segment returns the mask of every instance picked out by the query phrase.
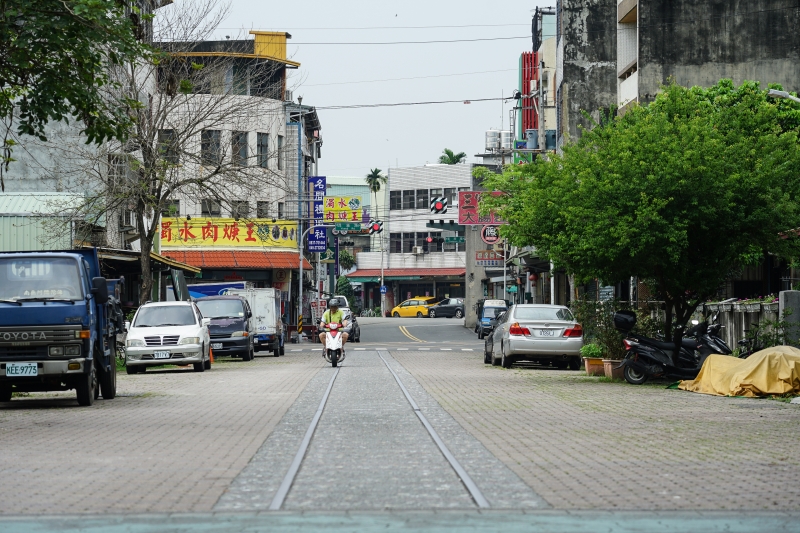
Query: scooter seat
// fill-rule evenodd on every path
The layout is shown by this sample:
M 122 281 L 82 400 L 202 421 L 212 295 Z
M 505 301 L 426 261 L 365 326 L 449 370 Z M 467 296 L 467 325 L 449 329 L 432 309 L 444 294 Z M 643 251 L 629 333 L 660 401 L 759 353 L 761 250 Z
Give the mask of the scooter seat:
M 671 342 L 667 342 L 659 341 L 655 339 L 644 337 L 633 337 L 637 340 L 643 344 L 647 345 L 664 350 L 671 351 L 675 351 L 675 344 Z

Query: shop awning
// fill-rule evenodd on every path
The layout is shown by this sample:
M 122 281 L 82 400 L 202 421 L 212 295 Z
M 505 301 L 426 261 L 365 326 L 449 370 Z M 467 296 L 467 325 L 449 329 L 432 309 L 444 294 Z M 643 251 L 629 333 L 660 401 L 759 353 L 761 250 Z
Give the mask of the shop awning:
M 115 261 L 127 263 L 136 263 L 137 265 L 140 260 L 140 252 L 137 251 L 97 247 L 99 259 L 107 261 Z M 201 272 L 200 268 L 178 261 L 151 251 L 149 255 L 152 261 L 176 269 L 197 274 Z M 87 245 L 82 248 L 92 248 Z
M 465 274 L 465 268 L 454 268 L 410 269 L 396 269 L 384 269 L 383 273 L 384 280 L 395 281 L 415 280 L 442 277 L 463 277 Z M 365 283 L 366 282 L 380 282 L 381 276 L 381 269 L 359 269 L 345 276 L 352 281 Z
M 251 270 L 266 269 L 299 269 L 299 254 L 291 252 L 237 251 L 222 251 L 218 250 L 210 251 L 162 250 L 162 255 L 177 261 L 205 269 L 247 269 Z M 303 268 L 310 270 L 312 265 L 304 258 Z

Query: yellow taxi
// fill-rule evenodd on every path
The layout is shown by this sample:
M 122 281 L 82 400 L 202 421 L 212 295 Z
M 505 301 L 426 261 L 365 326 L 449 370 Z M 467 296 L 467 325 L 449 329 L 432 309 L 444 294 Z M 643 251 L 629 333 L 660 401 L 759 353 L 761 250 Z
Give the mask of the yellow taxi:
M 416 297 L 405 301 L 393 308 L 391 313 L 393 317 L 416 317 L 420 318 L 429 316 L 429 308 L 438 300 L 434 297 Z

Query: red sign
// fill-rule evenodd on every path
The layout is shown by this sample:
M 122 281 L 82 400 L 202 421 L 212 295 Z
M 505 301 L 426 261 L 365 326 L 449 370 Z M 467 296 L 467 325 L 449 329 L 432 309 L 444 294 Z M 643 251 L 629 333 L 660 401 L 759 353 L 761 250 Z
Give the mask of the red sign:
M 487 244 L 492 245 L 498 242 L 500 239 L 499 231 L 497 226 L 487 225 L 482 228 L 481 235 L 482 240 Z
M 496 225 L 505 224 L 505 221 L 494 213 L 486 215 L 479 215 L 479 209 L 480 199 L 484 192 L 468 191 L 459 192 L 459 207 L 458 224 L 463 225 Z

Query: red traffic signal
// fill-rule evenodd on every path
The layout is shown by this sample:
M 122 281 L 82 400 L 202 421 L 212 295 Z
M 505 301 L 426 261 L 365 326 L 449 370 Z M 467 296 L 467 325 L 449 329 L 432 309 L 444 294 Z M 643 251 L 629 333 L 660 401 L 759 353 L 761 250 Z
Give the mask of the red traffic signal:
M 433 242 L 433 238 L 429 236 L 426 239 L 427 243 L 431 243 Z
M 369 229 L 369 233 L 371 234 L 380 233 L 382 232 L 382 228 L 383 222 L 379 220 L 375 220 L 370 223 Z
M 443 214 L 447 213 L 448 203 L 447 198 L 436 197 L 431 199 L 430 204 L 430 212 L 433 214 Z

